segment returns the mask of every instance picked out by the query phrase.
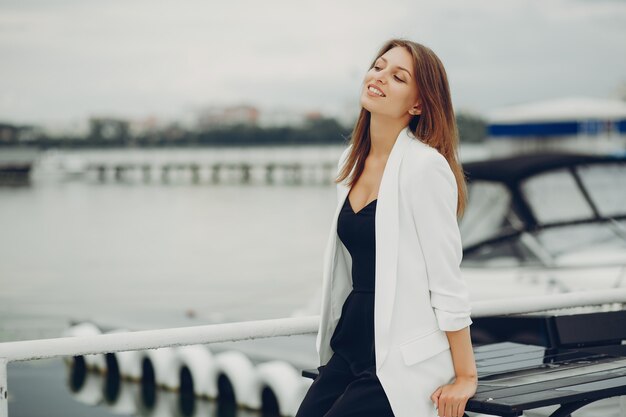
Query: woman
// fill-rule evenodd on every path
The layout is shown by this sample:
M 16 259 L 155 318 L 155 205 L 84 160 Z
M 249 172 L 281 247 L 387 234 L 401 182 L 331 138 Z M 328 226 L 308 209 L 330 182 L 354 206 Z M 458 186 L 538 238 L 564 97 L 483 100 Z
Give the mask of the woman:
M 466 191 L 464 176 L 457 158 L 458 137 L 446 73 L 441 62 L 428 47 L 403 39 L 391 39 L 382 46 L 364 78 L 360 100 L 362 108 L 352 133 L 350 144 L 339 159 L 338 202 L 325 255 L 320 322 L 316 345 L 320 360 L 319 375 L 309 389 L 295 417 L 384 416 L 407 417 L 462 417 L 468 399 L 476 393 L 477 376 L 469 329 L 471 323 L 468 291 L 460 272 L 462 248 L 457 219 L 464 212 Z

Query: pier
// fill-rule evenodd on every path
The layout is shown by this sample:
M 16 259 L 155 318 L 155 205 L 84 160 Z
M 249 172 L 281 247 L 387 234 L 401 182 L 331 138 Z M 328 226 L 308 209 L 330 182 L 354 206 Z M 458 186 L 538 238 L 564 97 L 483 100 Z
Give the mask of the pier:
M 290 163 L 286 162 L 221 162 L 209 163 L 187 162 L 148 163 L 118 162 L 93 162 L 85 165 L 83 174 L 89 177 L 95 177 L 98 182 L 135 182 L 146 183 L 160 182 L 166 184 L 176 179 L 182 178 L 194 184 L 206 183 L 217 184 L 223 183 L 236 184 L 272 184 L 293 185 L 330 184 L 336 169 L 336 162 L 307 163 L 297 162 Z

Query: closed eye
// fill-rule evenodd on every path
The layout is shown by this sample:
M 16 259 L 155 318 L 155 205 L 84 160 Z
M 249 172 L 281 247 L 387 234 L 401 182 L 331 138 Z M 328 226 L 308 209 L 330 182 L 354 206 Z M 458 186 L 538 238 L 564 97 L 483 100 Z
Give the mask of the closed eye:
M 394 78 L 398 80 L 399 82 L 403 82 L 404 84 L 404 81 L 397 76 L 394 75 Z M 380 67 L 376 66 L 374 66 L 374 69 L 377 71 L 381 70 L 380 69 Z

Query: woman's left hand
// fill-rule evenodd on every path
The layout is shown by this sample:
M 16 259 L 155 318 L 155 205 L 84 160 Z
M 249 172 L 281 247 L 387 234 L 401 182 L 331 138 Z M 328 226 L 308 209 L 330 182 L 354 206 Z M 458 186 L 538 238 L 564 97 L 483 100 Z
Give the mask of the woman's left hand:
M 477 378 L 473 377 L 466 377 L 458 376 L 453 383 L 440 386 L 431 396 L 431 400 L 437 407 L 439 417 L 462 417 L 465 411 L 465 407 L 468 400 L 476 393 L 477 387 Z

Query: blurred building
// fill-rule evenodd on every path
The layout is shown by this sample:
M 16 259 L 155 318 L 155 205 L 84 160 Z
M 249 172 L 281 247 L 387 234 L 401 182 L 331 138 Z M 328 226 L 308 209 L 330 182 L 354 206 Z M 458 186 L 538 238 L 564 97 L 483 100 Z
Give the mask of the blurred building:
M 603 99 L 583 97 L 564 98 L 534 102 L 499 108 L 487 113 L 486 118 L 488 123 L 486 144 L 493 156 L 522 153 L 528 151 L 555 149 L 600 153 L 624 152 L 626 148 L 626 102 L 616 99 Z
M 38 126 L 32 125 L 21 125 L 9 123 L 0 123 L 0 145 L 28 143 L 39 139 L 44 133 L 42 129 Z
M 89 139 L 101 141 L 124 141 L 129 139 L 130 135 L 130 123 L 128 120 L 114 117 L 89 117 Z
M 209 106 L 204 108 L 198 112 L 197 123 L 198 130 L 208 130 L 216 128 L 241 124 L 246 125 L 257 126 L 259 118 L 259 111 L 255 106 L 245 105 L 238 105 L 225 107 L 215 106 Z
M 281 107 L 275 107 L 271 108 L 265 108 L 259 113 L 258 126 L 262 128 L 280 127 L 287 126 L 302 126 L 305 122 L 305 117 L 302 113 L 294 111 L 293 109 Z
M 89 125 L 87 120 L 83 118 L 78 119 L 65 120 L 47 121 L 40 124 L 41 128 L 45 135 L 51 138 L 56 138 L 66 140 L 82 140 L 89 134 Z
M 215 128 L 240 124 L 262 128 L 283 127 L 301 127 L 306 126 L 309 122 L 324 119 L 328 116 L 317 110 L 300 110 L 292 108 L 276 107 L 259 109 L 253 106 L 241 105 L 239 106 L 223 107 L 215 106 L 205 107 L 198 113 L 196 128 L 200 130 L 209 130 Z

